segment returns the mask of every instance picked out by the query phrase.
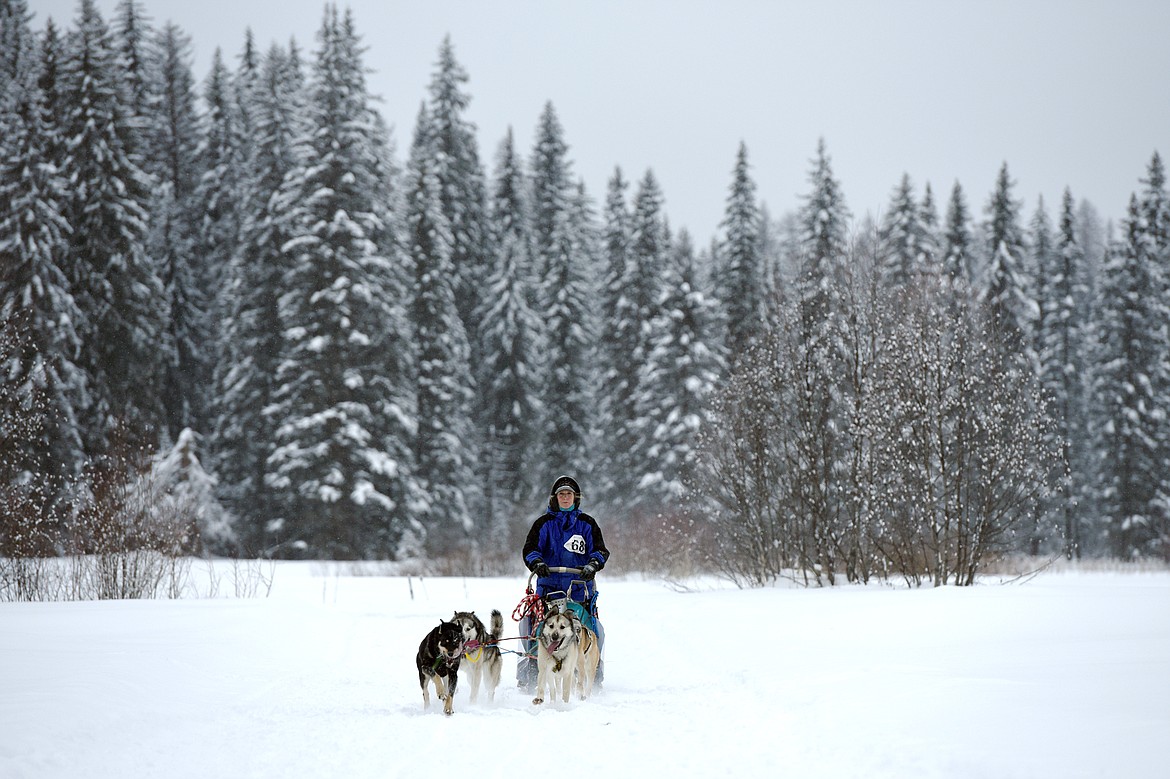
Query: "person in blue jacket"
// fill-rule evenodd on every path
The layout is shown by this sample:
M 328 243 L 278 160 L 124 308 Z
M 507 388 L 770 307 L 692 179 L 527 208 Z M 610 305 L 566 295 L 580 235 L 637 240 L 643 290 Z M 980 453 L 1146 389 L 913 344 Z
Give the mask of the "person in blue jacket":
M 550 592 L 564 591 L 574 600 L 584 604 L 593 619 L 600 645 L 604 647 L 604 633 L 597 618 L 595 574 L 604 568 L 610 556 L 598 523 L 592 516 L 580 510 L 581 492 L 579 484 L 570 476 L 560 476 L 552 485 L 547 510 L 532 523 L 523 548 L 524 563 L 536 576 L 536 593 L 542 597 Z M 535 684 L 536 663 L 520 661 L 517 671 L 520 684 L 527 687 Z M 581 573 L 567 573 L 550 570 L 554 568 L 578 568 Z M 599 667 L 596 683 L 602 681 L 602 673 Z M 584 581 L 586 586 L 572 585 L 573 581 Z

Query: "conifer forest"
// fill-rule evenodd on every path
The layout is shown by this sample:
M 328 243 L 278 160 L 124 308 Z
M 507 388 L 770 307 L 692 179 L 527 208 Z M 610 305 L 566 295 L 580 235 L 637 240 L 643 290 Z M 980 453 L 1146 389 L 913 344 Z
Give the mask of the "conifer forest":
M 790 153 L 810 160 L 799 209 L 774 215 L 760 205 L 748 147 L 728 148 L 725 210 L 717 236 L 696 238 L 669 220 L 655 172 L 614 169 L 605 192 L 589 192 L 577 175 L 556 106 L 512 121 L 536 128 L 533 148 L 518 148 L 510 132 L 485 150 L 464 113 L 472 98 L 454 39 L 438 41 L 427 98 L 408 137 L 394 137 L 367 90 L 361 31 L 345 7 L 325 6 L 316 41 L 259 48 L 242 30 L 239 56 L 217 54 L 208 73 L 193 73 L 190 36 L 173 24 L 149 24 L 142 0 L 124 0 L 104 19 L 91 0 L 79 0 L 74 19 L 34 28 L 26 0 L 0 0 L 0 589 L 26 584 L 35 561 L 148 551 L 166 556 L 416 561 L 484 574 L 517 567 L 524 534 L 558 475 L 573 474 L 626 570 L 715 572 L 748 587 L 789 575 L 816 584 L 896 579 L 914 584 L 969 584 L 988 563 L 1006 555 L 1170 561 L 1170 203 L 1163 160 L 1154 149 L 1114 222 L 1068 189 L 1024 206 L 1006 162 L 991 192 L 935 191 L 904 176 L 871 219 L 853 216 L 825 143 Z

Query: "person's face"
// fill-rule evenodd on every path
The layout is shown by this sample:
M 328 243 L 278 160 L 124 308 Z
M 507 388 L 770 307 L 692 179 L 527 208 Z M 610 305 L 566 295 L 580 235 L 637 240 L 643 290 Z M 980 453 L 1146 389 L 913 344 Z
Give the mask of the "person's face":
M 574 501 L 574 494 L 572 490 L 561 490 L 556 493 L 558 504 L 561 509 L 567 509 L 571 508 Z

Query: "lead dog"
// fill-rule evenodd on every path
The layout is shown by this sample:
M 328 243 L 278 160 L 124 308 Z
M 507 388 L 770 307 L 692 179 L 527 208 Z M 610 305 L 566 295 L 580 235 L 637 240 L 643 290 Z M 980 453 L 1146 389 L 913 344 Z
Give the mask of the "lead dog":
M 430 706 L 429 683 L 433 681 L 437 696 L 444 704 L 444 713 L 450 716 L 453 712 L 453 700 L 458 681 L 458 670 L 464 647 L 463 633 L 458 623 L 441 621 L 439 625 L 431 630 L 422 640 L 416 658 L 416 662 L 425 710 Z
M 459 665 L 459 669 L 470 676 L 470 703 L 476 703 L 481 683 L 485 683 L 489 702 L 494 701 L 494 695 L 500 681 L 502 666 L 501 654 L 497 643 L 503 633 L 503 619 L 500 611 L 492 610 L 490 619 L 491 625 L 490 633 L 481 620 L 472 612 L 455 612 L 452 621 L 460 626 L 464 642 L 464 653 Z
M 543 704 L 546 688 L 550 690 L 553 701 L 560 694 L 564 703 L 569 702 L 574 676 L 580 663 L 579 623 L 571 613 L 566 614 L 555 607 L 547 613 L 539 631 L 537 654 L 538 671 L 537 690 L 533 705 Z

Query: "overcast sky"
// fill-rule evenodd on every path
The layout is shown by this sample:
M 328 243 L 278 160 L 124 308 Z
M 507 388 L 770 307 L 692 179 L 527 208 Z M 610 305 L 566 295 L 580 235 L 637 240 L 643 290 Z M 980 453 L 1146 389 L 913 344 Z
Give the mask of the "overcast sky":
M 404 156 L 444 36 L 450 33 L 458 60 L 470 74 L 468 119 L 478 126 L 481 158 L 491 174 L 499 143 L 510 125 L 526 157 L 543 104 L 552 99 L 564 128 L 575 173 L 600 205 L 615 165 L 635 182 L 651 167 L 663 188 L 670 222 L 704 245 L 719 228 L 739 141 L 746 142 L 759 196 L 776 216 L 799 206 L 818 139 L 823 137 L 853 214 L 881 213 L 904 172 L 919 191 L 927 181 L 943 204 L 956 180 L 962 184 L 971 212 L 981 219 L 999 167 L 1006 160 L 1029 219 L 1041 194 L 1053 213 L 1066 186 L 1111 218 L 1122 216 L 1154 150 L 1170 156 L 1170 2 L 1159 0 L 824 0 L 796 2 L 777 0 L 350 0 L 357 27 L 368 49 L 369 84 Z M 262 50 L 294 37 L 306 52 L 314 50 L 325 3 L 320 0 L 143 0 L 152 22 L 174 21 L 193 37 L 195 76 L 203 83 L 214 49 L 220 46 L 234 69 L 248 26 Z M 29 0 L 37 30 L 50 15 L 60 26 L 73 26 L 77 0 Z M 97 0 L 104 17 L 111 21 L 116 0 Z

